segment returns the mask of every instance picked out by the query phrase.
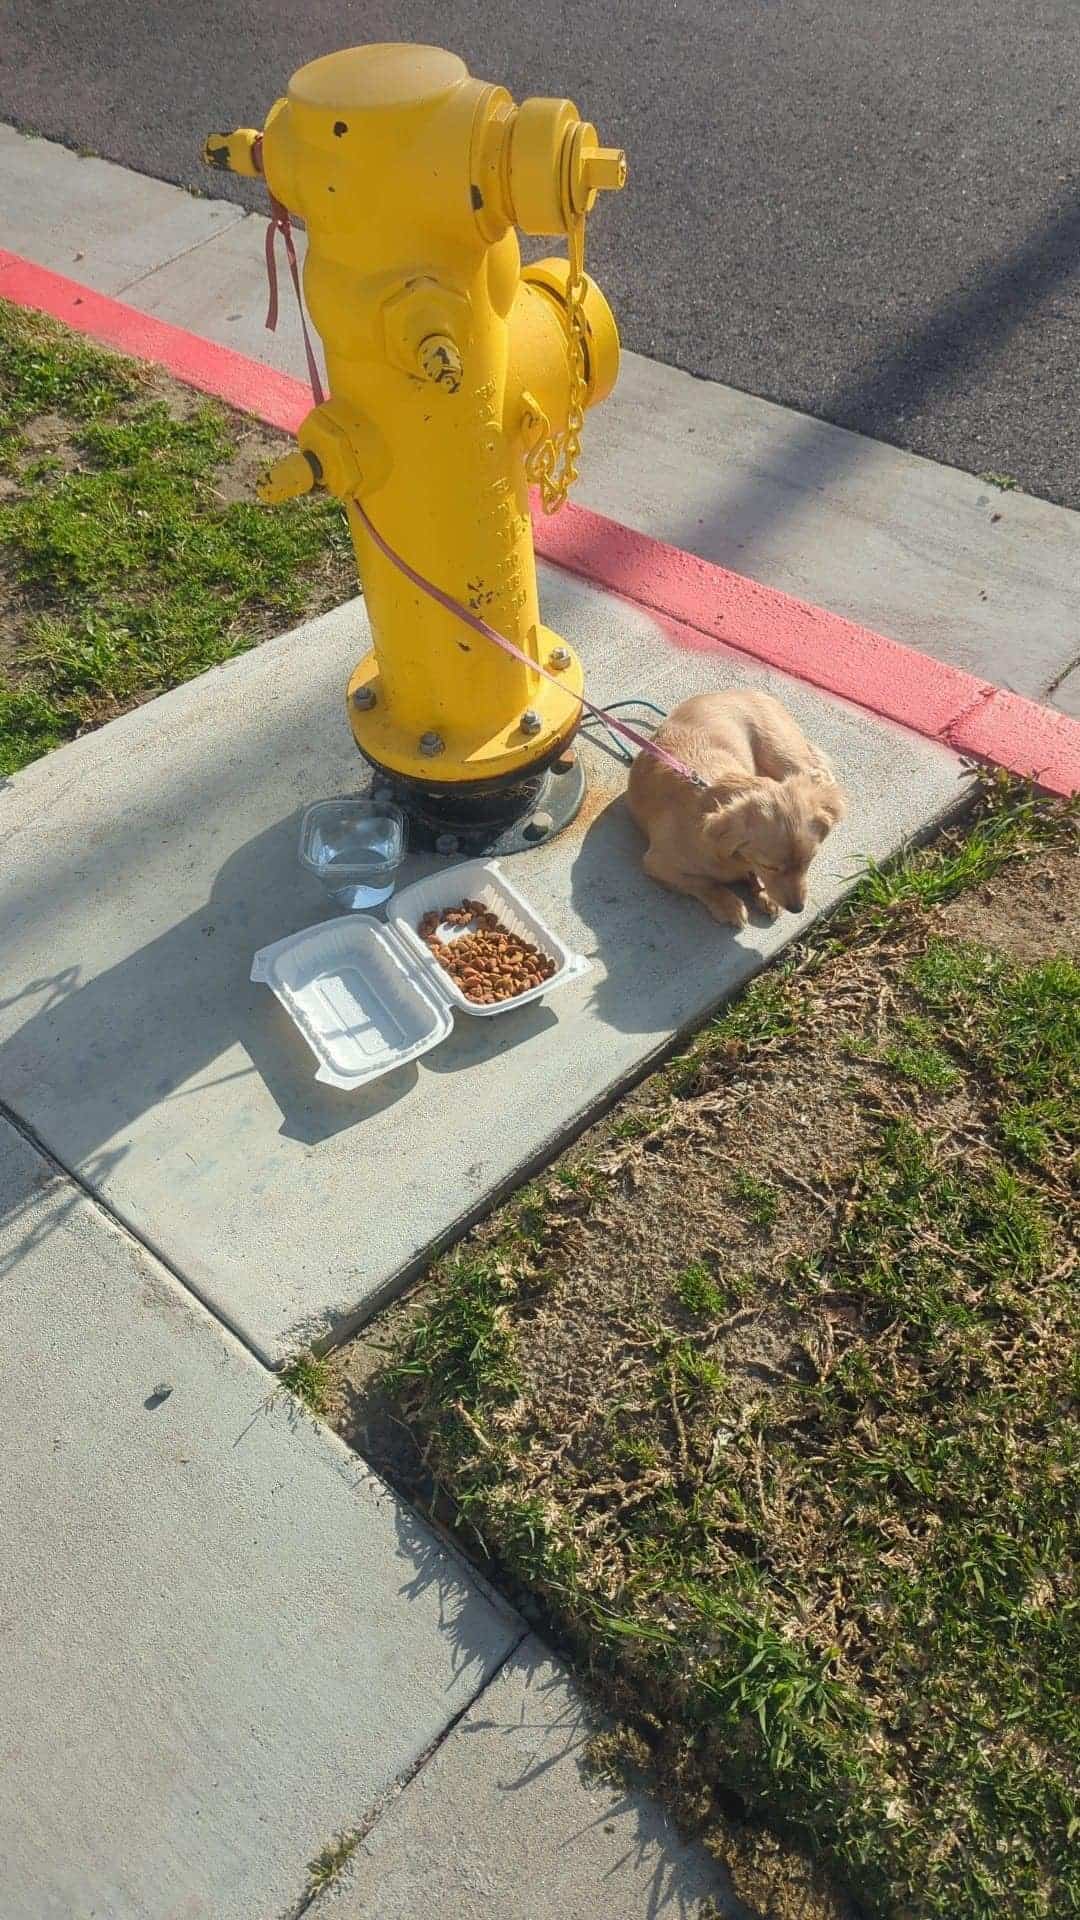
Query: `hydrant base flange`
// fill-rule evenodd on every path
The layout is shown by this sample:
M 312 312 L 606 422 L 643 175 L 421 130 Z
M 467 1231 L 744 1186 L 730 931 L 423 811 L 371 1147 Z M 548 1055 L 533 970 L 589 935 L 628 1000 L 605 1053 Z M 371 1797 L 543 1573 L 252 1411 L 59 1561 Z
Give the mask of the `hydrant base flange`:
M 431 785 L 399 778 L 376 767 L 373 792 L 398 804 L 409 818 L 409 846 L 417 851 L 433 851 L 458 857 L 507 856 L 546 843 L 571 824 L 579 812 L 587 789 L 582 759 L 567 745 L 548 768 L 513 786 L 484 782 L 486 791 Z
M 400 719 L 398 704 L 388 691 L 375 651 L 367 653 L 355 667 L 346 688 L 346 708 L 355 743 L 362 756 L 394 777 L 428 786 L 433 770 L 424 740 L 436 734 L 442 743 L 437 771 L 442 785 L 479 793 L 484 788 L 517 784 L 542 771 L 574 735 L 580 720 L 584 678 L 581 661 L 560 635 L 542 626 L 539 630 L 540 662 L 549 661 L 556 650 L 566 657 L 566 665 L 559 668 L 557 686 L 534 675 L 526 681 L 516 713 L 487 725 L 468 704 L 470 677 L 465 664 L 476 646 L 499 659 L 492 641 L 475 641 L 466 628 L 459 627 L 455 646 L 463 649 L 458 669 L 463 697 L 454 704 L 426 693 L 409 726 Z M 529 717 L 539 718 L 540 726 L 529 725 Z

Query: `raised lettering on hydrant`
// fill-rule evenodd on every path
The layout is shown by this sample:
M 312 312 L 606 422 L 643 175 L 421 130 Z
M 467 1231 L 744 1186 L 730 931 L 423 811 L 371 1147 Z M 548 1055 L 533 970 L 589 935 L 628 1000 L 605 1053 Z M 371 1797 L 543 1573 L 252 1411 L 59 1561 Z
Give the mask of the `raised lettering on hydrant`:
M 612 391 L 620 361 L 617 329 L 605 297 L 582 270 L 585 220 L 600 190 L 622 187 L 626 165 L 567 100 L 531 98 L 518 107 L 504 88 L 473 79 L 456 55 L 428 47 L 376 44 L 322 58 L 296 73 L 262 129 L 210 136 L 205 151 L 210 163 L 265 177 L 271 193 L 306 225 L 305 295 L 325 352 L 330 397 L 298 429 L 299 451 L 280 461 L 263 487 L 263 498 L 284 499 L 319 482 L 346 502 L 374 643 L 348 684 L 349 719 L 362 755 L 400 781 L 463 787 L 520 782 L 551 762 L 576 729 L 583 673 L 573 648 L 540 623 L 528 488 L 537 484 L 547 511 L 556 511 L 575 473 L 584 410 Z M 387 544 L 421 575 L 557 674 L 556 686 L 508 656 L 411 583 L 372 540 L 356 501 Z M 567 234 L 569 256 L 522 267 L 515 228 L 536 235 Z

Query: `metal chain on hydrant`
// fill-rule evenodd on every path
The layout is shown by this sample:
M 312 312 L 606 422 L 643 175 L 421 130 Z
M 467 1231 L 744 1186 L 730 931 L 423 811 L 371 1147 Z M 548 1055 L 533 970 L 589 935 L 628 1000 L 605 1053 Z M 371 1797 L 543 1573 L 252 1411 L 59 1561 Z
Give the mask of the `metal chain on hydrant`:
M 584 306 L 586 283 L 584 268 L 585 238 L 585 215 L 576 215 L 567 228 L 569 269 L 565 308 L 569 373 L 569 388 L 566 430 L 560 435 L 550 434 L 526 456 L 526 474 L 529 483 L 539 488 L 543 511 L 551 517 L 564 505 L 570 488 L 577 479 L 587 396 L 586 362 L 587 340 Z

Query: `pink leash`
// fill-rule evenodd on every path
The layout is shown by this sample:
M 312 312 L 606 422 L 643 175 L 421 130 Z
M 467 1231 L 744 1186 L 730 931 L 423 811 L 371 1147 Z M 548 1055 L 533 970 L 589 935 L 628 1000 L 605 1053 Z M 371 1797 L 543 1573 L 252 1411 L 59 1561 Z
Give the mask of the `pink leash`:
M 390 545 L 378 531 L 358 499 L 353 495 L 351 503 L 367 533 L 387 559 L 412 583 L 436 603 L 475 631 L 494 643 L 510 656 L 552 685 L 565 692 L 565 686 L 558 676 L 542 666 L 475 613 L 413 569 Z M 708 783 L 654 741 L 590 701 L 582 693 L 574 696 L 585 710 L 641 749 L 650 753 L 675 772 L 703 789 Z
M 379 550 L 410 582 L 442 608 L 500 648 L 505 653 L 561 691 L 565 691 L 564 683 L 466 606 L 415 570 L 381 535 L 356 496 L 350 501 L 364 528 Z M 278 233 L 282 236 L 300 315 L 310 383 L 316 406 L 324 403 L 324 394 L 306 320 L 298 264 L 288 210 L 271 194 L 271 219 L 268 225 L 265 248 L 269 295 L 265 326 L 274 332 L 278 317 L 278 294 L 275 248 Z M 647 736 L 581 695 L 576 696 L 582 708 L 609 728 L 695 786 L 705 789 L 707 781 Z

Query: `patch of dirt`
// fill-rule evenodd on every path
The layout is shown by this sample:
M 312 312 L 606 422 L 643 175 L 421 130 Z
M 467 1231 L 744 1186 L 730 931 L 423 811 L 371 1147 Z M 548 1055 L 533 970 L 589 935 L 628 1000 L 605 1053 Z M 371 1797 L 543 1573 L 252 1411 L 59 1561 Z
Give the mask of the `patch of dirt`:
M 288 437 L 260 423 L 241 416 L 235 416 L 238 434 L 235 450 L 230 461 L 219 470 L 215 479 L 214 494 L 223 506 L 238 501 L 253 501 L 257 498 L 255 485 L 272 463 L 295 444 Z
M 1024 862 L 1022 886 L 1017 886 L 1017 870 L 1011 863 L 976 893 L 963 895 L 941 912 L 940 930 L 950 936 L 989 946 L 1006 953 L 1022 965 L 1033 965 L 1057 953 L 1076 954 L 1080 951 L 1080 863 L 1070 847 L 1053 847 L 1029 855 Z

